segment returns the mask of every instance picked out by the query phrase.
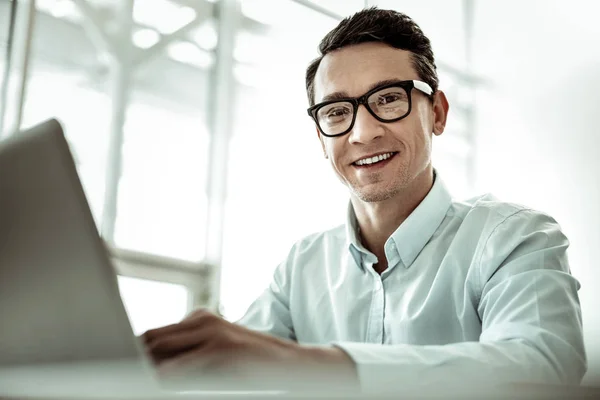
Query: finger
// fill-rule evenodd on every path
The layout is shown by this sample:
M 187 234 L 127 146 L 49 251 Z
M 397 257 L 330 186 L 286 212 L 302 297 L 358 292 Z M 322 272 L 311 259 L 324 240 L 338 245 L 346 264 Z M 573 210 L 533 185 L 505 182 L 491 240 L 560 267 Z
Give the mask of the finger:
M 208 338 L 208 326 L 200 326 L 195 329 L 172 333 L 165 335 L 159 336 L 148 342 L 147 342 L 146 346 L 155 359 L 161 359 L 171 357 L 178 354 L 199 346 L 207 342 Z
M 173 324 L 158 328 L 146 331 L 142 336 L 143 340 L 147 343 L 159 337 L 192 329 L 194 329 L 204 323 L 208 324 L 219 318 L 205 310 L 198 310 L 191 314 L 179 323 Z
M 209 316 L 215 316 L 213 313 L 208 310 L 204 308 L 199 308 L 194 310 L 187 315 L 181 321 L 185 321 L 202 317 Z
M 202 323 L 201 319 L 193 319 L 188 320 L 184 320 L 178 323 L 173 324 L 158 328 L 152 329 L 147 331 L 142 335 L 143 339 L 147 342 L 159 337 L 171 334 L 176 333 L 195 328 Z

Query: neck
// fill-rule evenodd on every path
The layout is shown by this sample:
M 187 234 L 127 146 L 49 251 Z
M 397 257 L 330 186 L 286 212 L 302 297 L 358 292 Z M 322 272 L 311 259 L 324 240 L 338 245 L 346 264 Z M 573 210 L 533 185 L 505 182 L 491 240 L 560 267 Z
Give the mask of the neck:
M 401 190 L 396 196 L 381 202 L 364 202 L 354 196 L 350 197 L 360 230 L 360 234 L 363 246 L 376 255 L 379 261 L 379 269 L 387 267 L 384 249 L 385 242 L 423 200 L 429 192 L 433 184 L 433 169 L 430 165 L 406 187 Z

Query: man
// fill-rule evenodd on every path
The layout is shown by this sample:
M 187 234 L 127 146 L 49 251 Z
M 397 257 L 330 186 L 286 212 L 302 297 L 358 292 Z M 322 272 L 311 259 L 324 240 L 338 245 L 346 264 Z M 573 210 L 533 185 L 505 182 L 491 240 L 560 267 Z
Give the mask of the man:
M 549 216 L 521 206 L 499 202 L 488 195 L 466 202 L 453 202 L 431 162 L 432 136 L 443 134 L 450 105 L 440 89 L 430 41 L 410 18 L 397 12 L 371 8 L 344 20 L 321 41 L 321 56 L 307 67 L 306 80 L 310 109 L 324 154 L 351 194 L 346 225 L 299 240 L 276 271 L 273 282 L 236 325 L 225 321 L 205 311 L 198 311 L 180 323 L 147 332 L 144 336 L 149 351 L 163 371 L 191 370 L 197 373 L 219 370 L 246 374 L 263 369 L 272 373 L 278 370 L 319 374 L 329 372 L 346 383 L 355 381 L 366 391 L 397 390 L 408 383 L 441 384 L 528 382 L 579 383 L 587 368 L 578 295 L 579 284 L 570 274 L 566 253 L 568 242 L 557 223 Z

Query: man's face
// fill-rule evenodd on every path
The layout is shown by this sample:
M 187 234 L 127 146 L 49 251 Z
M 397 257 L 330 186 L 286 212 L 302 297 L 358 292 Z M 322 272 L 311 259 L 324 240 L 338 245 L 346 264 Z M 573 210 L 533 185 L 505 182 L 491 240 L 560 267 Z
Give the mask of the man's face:
M 447 108 L 445 96 L 439 91 L 435 96 L 434 104 L 420 91 L 412 89 L 412 109 L 409 115 L 403 119 L 390 123 L 381 122 L 374 118 L 363 105 L 359 106 L 355 123 L 351 131 L 345 135 L 331 138 L 318 133 L 325 153 L 341 181 L 348 186 L 353 195 L 366 202 L 384 201 L 405 190 L 415 189 L 424 176 L 431 163 L 431 147 L 432 133 L 441 134 L 444 130 Z M 421 80 L 412 65 L 410 52 L 393 48 L 381 43 L 365 43 L 346 47 L 328 54 L 322 60 L 315 77 L 315 103 L 322 102 L 328 96 L 341 94 L 346 97 L 358 97 L 370 90 L 379 82 L 390 80 Z M 357 161 L 370 157 L 393 153 L 390 158 L 373 164 L 357 165 Z

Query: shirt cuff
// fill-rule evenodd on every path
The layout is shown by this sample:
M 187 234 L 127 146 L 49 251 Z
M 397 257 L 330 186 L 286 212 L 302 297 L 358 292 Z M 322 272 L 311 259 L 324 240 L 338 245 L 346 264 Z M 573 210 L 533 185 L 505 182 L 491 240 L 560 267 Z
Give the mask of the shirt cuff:
M 387 345 L 367 343 L 345 342 L 335 342 L 331 344 L 344 351 L 355 363 L 360 388 L 363 393 L 370 394 L 396 394 L 400 393 L 407 398 L 420 397 L 428 395 L 445 397 L 447 393 L 460 396 L 475 392 L 479 389 L 489 388 L 485 380 L 475 381 L 467 375 L 456 369 L 452 374 L 447 368 L 451 366 L 458 367 L 461 363 L 451 359 L 454 352 L 449 350 L 449 357 L 436 357 L 432 352 L 422 353 L 415 349 L 415 346 L 407 344 Z M 470 392 L 465 392 L 467 386 Z M 465 386 L 465 381 L 470 384 Z
M 379 344 L 344 342 L 336 342 L 331 344 L 343 351 L 355 362 L 360 388 L 363 393 L 378 393 L 396 391 L 399 385 L 411 381 L 416 382 L 412 378 L 404 373 L 411 375 L 410 371 L 404 371 L 404 368 L 398 365 L 398 357 L 392 357 L 382 349 L 383 345 Z M 401 345 L 395 345 L 396 353 Z

